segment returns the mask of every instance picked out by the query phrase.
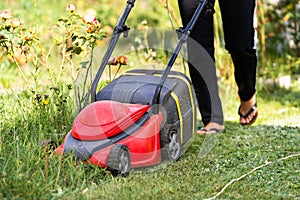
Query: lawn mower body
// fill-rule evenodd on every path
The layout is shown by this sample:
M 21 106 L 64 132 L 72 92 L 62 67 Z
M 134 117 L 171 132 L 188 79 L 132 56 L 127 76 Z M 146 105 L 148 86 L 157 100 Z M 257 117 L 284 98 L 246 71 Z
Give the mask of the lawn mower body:
M 129 173 L 130 168 L 142 168 L 156 165 L 165 160 L 169 160 L 174 161 L 178 160 L 196 131 L 196 113 L 197 103 L 192 85 L 190 79 L 185 75 L 179 72 L 170 71 L 173 65 L 184 42 L 186 42 L 188 35 L 206 4 L 206 0 L 201 1 L 195 13 L 186 29 L 180 29 L 179 35 L 180 39 L 164 71 L 156 70 L 133 70 L 127 72 L 111 82 L 105 87 L 96 93 L 96 91 L 99 80 L 106 66 L 121 33 L 127 33 L 129 29 L 124 24 L 130 11 L 134 4 L 135 0 L 128 0 L 126 7 L 116 26 L 108 48 L 92 84 L 90 91 L 91 99 L 92 103 L 84 108 L 75 119 L 71 130 L 65 138 L 63 143 L 55 150 L 58 154 L 64 153 L 65 154 L 69 153 L 74 154 L 79 161 L 88 162 L 103 167 L 108 168 L 113 173 L 125 175 Z
M 127 149 L 130 155 L 130 167 L 137 168 L 147 167 L 159 164 L 165 160 L 177 161 L 186 148 L 186 145 L 196 131 L 196 101 L 194 91 L 188 77 L 182 73 L 171 71 L 162 89 L 159 106 L 160 111 L 156 114 L 153 114 L 153 105 L 151 103 L 157 84 L 161 77 L 163 71 L 155 70 L 133 70 L 126 73 L 113 81 L 97 93 L 97 101 L 89 105 L 78 114 L 74 121 L 72 129 L 65 138 L 64 142 L 60 147 L 56 149 L 56 153 L 72 153 L 76 155 L 77 160 L 83 161 L 87 161 L 98 166 L 111 168 L 115 165 L 110 157 L 119 156 L 111 154 L 113 145 L 123 146 Z M 114 159 L 119 162 L 117 158 Z

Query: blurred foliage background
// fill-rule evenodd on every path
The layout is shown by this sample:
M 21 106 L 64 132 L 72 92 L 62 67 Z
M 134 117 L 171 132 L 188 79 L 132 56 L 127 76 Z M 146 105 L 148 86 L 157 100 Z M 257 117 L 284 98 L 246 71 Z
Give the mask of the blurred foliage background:
M 299 75 L 300 73 L 300 37 L 299 33 L 300 29 L 300 4 L 298 0 L 269 0 L 267 1 L 257 0 L 256 19 L 255 27 L 257 31 L 257 46 L 259 59 L 258 76 L 259 81 L 264 85 L 265 81 L 272 84 L 277 84 L 281 77 L 287 77 L 288 85 L 300 81 Z M 78 13 L 82 15 L 85 13 L 92 13 L 100 21 L 102 29 L 110 36 L 118 17 L 121 12 L 126 1 L 114 0 L 71 0 L 68 2 L 57 0 L 5 0 L 0 5 L 0 10 L 9 10 L 13 13 L 14 17 L 22 20 L 23 26 L 35 32 L 38 40 L 39 51 L 35 53 L 47 55 L 50 59 L 46 60 L 54 66 L 58 66 L 62 63 L 58 59 L 60 51 L 57 46 L 55 49 L 52 45 L 59 36 L 55 33 L 53 28 L 58 19 L 66 17 L 66 8 L 67 4 L 74 4 Z M 142 0 L 136 2 L 135 6 L 128 19 L 127 24 L 132 29 L 140 28 L 145 25 L 145 20 L 148 27 L 155 27 L 171 29 L 177 29 L 181 24 L 177 3 L 177 1 L 155 0 Z M 22 76 L 29 77 L 27 81 L 35 78 L 35 82 L 39 81 L 36 85 L 47 82 L 49 78 L 43 71 L 50 71 L 53 75 L 58 69 L 35 65 L 29 62 L 28 59 L 17 58 L 13 61 L 6 57 L 5 48 L 0 47 L 0 88 L 19 87 L 24 85 L 19 77 L 20 70 L 24 73 Z M 216 4 L 215 25 L 216 64 L 219 70 L 221 80 L 233 85 L 233 67 L 230 59 L 230 55 L 224 50 L 224 46 L 222 30 L 222 22 L 217 2 Z M 16 62 L 22 68 L 17 71 Z M 81 57 L 76 62 L 80 63 L 80 59 L 85 60 Z M 101 45 L 101 41 L 96 44 Z

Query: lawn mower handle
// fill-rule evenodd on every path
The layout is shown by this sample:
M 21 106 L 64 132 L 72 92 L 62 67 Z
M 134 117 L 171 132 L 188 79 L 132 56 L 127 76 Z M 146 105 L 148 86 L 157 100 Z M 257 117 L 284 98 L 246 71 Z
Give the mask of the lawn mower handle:
M 127 4 L 119 18 L 114 29 L 112 38 L 111 39 L 107 50 L 102 60 L 101 64 L 97 73 L 96 74 L 92 84 L 91 87 L 90 94 L 91 92 L 91 102 L 95 102 L 96 100 L 96 91 L 98 83 L 103 72 L 108 62 L 117 43 L 121 33 L 124 33 L 125 38 L 126 37 L 129 30 L 129 28 L 125 25 L 125 21 L 126 21 L 131 10 L 134 6 L 135 0 L 127 0 Z
M 160 80 L 157 86 L 153 97 L 152 104 L 152 105 L 156 105 L 159 104 L 160 100 L 160 96 L 163 85 L 178 55 L 181 49 L 183 44 L 187 41 L 189 35 L 203 10 L 205 6 L 208 7 L 212 6 L 208 0 L 202 0 L 199 4 L 189 23 L 188 24 L 184 30 L 184 28 L 180 28 L 177 32 L 180 37 L 180 38 L 174 51 Z M 158 106 L 154 106 L 153 110 L 153 114 L 157 114 L 159 112 L 159 108 Z
M 124 33 L 124 36 L 127 36 L 129 29 L 125 24 L 131 10 L 134 6 L 135 0 L 128 0 L 126 6 L 123 11 L 118 20 L 113 32 L 113 35 L 111 39 L 107 50 L 102 60 L 101 64 L 97 73 L 96 74 L 90 90 L 91 96 L 91 102 L 96 102 L 96 91 L 98 83 L 103 72 L 108 62 L 117 43 L 121 33 Z M 174 51 L 161 78 L 158 83 L 152 100 L 152 105 L 156 105 L 159 104 L 161 91 L 164 83 L 183 45 L 187 40 L 190 33 L 203 10 L 205 6 L 207 7 L 212 6 L 208 0 L 201 0 L 194 14 L 185 29 L 181 28 L 177 31 L 180 36 L 180 38 Z M 152 113 L 157 114 L 159 111 L 158 106 L 155 106 Z

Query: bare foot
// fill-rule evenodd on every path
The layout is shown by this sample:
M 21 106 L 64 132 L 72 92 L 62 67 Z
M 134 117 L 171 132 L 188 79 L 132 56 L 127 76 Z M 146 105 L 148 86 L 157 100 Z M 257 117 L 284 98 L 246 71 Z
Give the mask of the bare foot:
M 210 134 L 219 132 L 224 130 L 225 128 L 225 126 L 223 125 L 212 122 L 209 123 L 204 127 L 197 131 L 198 134 Z
M 250 100 L 246 101 L 241 101 L 241 104 L 239 108 L 240 122 L 240 124 L 245 125 L 251 125 L 255 120 L 257 116 L 258 112 L 258 111 L 256 103 L 256 95 L 253 95 L 253 96 Z

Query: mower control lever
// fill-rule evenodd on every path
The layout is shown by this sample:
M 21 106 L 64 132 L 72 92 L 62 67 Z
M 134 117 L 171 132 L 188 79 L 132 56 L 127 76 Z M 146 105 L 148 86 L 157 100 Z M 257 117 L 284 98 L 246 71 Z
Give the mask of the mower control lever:
M 128 26 L 124 25 L 118 25 L 120 26 L 116 26 L 114 30 L 114 34 L 118 34 L 123 33 L 125 38 L 128 36 L 128 33 L 130 29 Z
M 180 39 L 184 41 L 182 42 L 186 42 L 188 38 L 189 34 L 190 36 L 190 31 L 187 32 L 187 34 L 185 34 L 186 29 L 184 27 L 180 27 L 180 28 L 176 30 L 176 32 L 179 40 Z M 184 36 L 184 37 L 181 36 L 185 35 Z

